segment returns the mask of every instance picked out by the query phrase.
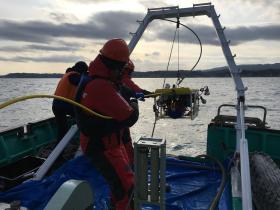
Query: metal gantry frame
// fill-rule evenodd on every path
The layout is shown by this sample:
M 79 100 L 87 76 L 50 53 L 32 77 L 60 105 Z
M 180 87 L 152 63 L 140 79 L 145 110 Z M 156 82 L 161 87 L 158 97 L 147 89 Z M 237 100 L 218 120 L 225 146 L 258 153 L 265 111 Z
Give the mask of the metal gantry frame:
M 223 53 L 227 62 L 231 76 L 234 80 L 235 88 L 237 92 L 237 99 L 236 108 L 237 112 L 236 135 L 236 153 L 240 154 L 241 170 L 242 198 L 242 206 L 243 210 L 251 210 L 252 208 L 251 186 L 250 173 L 249 160 L 248 145 L 247 140 L 245 136 L 245 100 L 245 93 L 246 89 L 243 84 L 242 80 L 240 76 L 241 70 L 237 67 L 233 56 L 231 51 L 229 47 L 229 42 L 226 38 L 224 33 L 224 29 L 221 25 L 219 18 L 214 8 L 214 6 L 209 3 L 203 3 L 201 4 L 194 4 L 193 7 L 188 8 L 170 7 L 157 8 L 149 9 L 146 15 L 142 21 L 138 21 L 140 24 L 136 32 L 134 33 L 132 38 L 129 44 L 130 53 L 132 53 L 135 47 L 145 30 L 149 23 L 156 19 L 171 18 L 184 17 L 207 16 L 211 19 L 215 29 L 221 45 Z

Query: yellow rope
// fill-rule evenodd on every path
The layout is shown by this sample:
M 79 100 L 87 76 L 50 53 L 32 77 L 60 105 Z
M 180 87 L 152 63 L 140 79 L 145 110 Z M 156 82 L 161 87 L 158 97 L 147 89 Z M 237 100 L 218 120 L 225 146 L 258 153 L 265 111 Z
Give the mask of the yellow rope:
M 18 102 L 30 99 L 37 98 L 54 98 L 71 104 L 75 106 L 79 107 L 91 115 L 97 116 L 104 119 L 112 119 L 111 117 L 102 115 L 98 113 L 93 111 L 86 107 L 74 101 L 60 96 L 52 95 L 36 94 L 38 95 L 33 95 L 23 96 L 9 100 L 1 104 L 0 105 L 0 109 L 2 109 L 8 106 Z

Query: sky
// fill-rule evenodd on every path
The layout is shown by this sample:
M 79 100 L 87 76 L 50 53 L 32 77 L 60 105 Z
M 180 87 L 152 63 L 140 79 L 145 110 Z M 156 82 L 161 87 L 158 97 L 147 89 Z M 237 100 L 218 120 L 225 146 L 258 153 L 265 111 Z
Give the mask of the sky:
M 200 0 L 98 0 L 0 0 L 0 75 L 17 72 L 36 73 L 64 73 L 67 68 L 73 66 L 76 61 L 83 60 L 88 63 L 94 59 L 105 42 L 112 38 L 123 38 L 129 43 L 131 37 L 130 32 L 135 32 L 139 24 L 135 21 L 144 19 L 148 8 L 174 6 L 179 6 L 180 8 L 191 7 L 195 4 L 205 2 Z M 280 0 L 212 0 L 211 2 L 215 7 L 217 13 L 221 15 L 219 19 L 222 25 L 226 27 L 225 33 L 230 42 L 232 53 L 236 55 L 235 60 L 237 64 L 265 64 L 280 63 Z M 166 70 L 176 25 L 169 22 L 156 20 L 151 23 L 130 56 L 136 67 L 136 71 Z M 186 25 L 196 32 L 202 43 L 203 49 L 202 58 L 197 66 L 199 70 L 207 69 L 226 65 L 225 60 L 211 21 L 208 17 L 189 17 L 180 19 L 182 24 Z M 194 34 L 180 26 L 179 31 L 179 46 L 177 40 L 174 46 L 169 69 L 176 69 L 189 70 L 196 63 L 200 48 Z

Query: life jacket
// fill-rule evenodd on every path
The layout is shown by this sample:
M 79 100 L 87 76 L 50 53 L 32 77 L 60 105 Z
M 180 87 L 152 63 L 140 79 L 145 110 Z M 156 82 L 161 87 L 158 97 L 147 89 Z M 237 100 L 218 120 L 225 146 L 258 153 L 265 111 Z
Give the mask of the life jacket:
M 76 93 L 77 86 L 73 85 L 69 80 L 69 76 L 75 74 L 80 74 L 76 72 L 71 72 L 65 73 L 59 82 L 55 91 L 54 95 L 63 97 L 69 99 L 74 100 Z
M 75 115 L 77 124 L 79 128 L 86 136 L 90 136 L 97 135 L 101 137 L 102 136 L 109 131 L 106 127 L 105 125 L 110 122 L 110 120 L 101 118 L 97 116 L 94 116 L 90 115 L 78 107 L 74 107 Z M 97 77 L 91 77 L 87 75 L 82 75 L 80 82 L 78 86 L 76 94 L 75 99 L 76 102 L 81 103 L 85 88 L 92 80 L 97 79 Z M 100 128 L 97 132 L 95 130 L 92 134 L 92 127 L 94 127 L 98 124 L 104 124 L 103 126 L 100 127 L 105 128 L 103 131 L 103 128 L 101 132 Z

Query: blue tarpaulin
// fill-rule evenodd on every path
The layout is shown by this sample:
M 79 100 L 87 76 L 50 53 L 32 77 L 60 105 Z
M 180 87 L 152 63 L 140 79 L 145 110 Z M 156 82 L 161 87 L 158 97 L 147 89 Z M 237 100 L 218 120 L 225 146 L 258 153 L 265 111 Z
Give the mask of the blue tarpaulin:
M 106 210 L 110 194 L 108 186 L 101 175 L 94 169 L 87 158 L 83 156 L 81 156 L 66 163 L 50 176 L 40 181 L 28 181 L 8 191 L 0 193 L 0 202 L 11 202 L 15 200 L 20 200 L 22 205 L 26 207 L 30 210 L 42 210 L 59 187 L 66 181 L 70 179 L 85 180 L 89 182 L 95 194 L 95 210 Z M 166 182 L 171 188 L 170 192 L 166 192 L 166 210 L 204 210 L 208 209 L 212 200 L 216 194 L 221 180 L 221 175 L 219 171 L 215 170 L 207 170 L 198 167 L 203 166 L 209 166 L 213 168 L 216 167 L 212 164 L 187 161 L 174 158 L 167 158 L 166 163 Z M 222 210 L 231 210 L 231 196 L 229 183 L 227 183 L 221 198 L 219 205 L 217 209 Z M 150 210 L 154 210 L 159 208 L 148 206 L 146 206 L 141 209 Z M 190 165 L 196 166 L 191 168 Z

